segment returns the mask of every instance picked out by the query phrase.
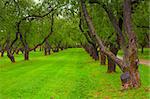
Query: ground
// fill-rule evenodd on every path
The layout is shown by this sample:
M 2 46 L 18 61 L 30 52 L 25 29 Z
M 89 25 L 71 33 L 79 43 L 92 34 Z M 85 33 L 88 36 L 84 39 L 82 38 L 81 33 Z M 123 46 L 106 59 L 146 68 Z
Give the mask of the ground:
M 18 62 L 14 63 L 10 63 L 7 57 L 0 58 L 0 99 L 57 99 L 149 99 L 150 97 L 150 79 L 149 81 L 150 76 L 149 71 L 150 73 L 150 66 L 140 65 L 139 67 L 142 85 L 139 89 L 132 89 L 125 91 L 121 91 L 121 86 L 120 77 L 121 71 L 117 68 L 117 73 L 110 74 L 106 73 L 108 67 L 106 66 L 99 65 L 99 61 L 94 61 L 83 49 L 79 48 L 72 48 L 74 49 L 69 49 L 62 51 L 58 53 L 55 53 L 49 56 L 45 56 L 40 52 L 32 52 L 30 56 L 30 61 L 23 61 L 22 55 L 16 56 Z

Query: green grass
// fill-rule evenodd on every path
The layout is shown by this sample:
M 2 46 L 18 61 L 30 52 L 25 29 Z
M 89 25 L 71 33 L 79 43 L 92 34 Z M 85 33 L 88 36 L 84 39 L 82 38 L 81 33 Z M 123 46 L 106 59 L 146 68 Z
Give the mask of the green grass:
M 146 99 L 150 98 L 150 82 L 149 80 L 150 76 L 149 71 L 150 73 L 150 67 L 146 66 L 140 65 L 139 69 L 141 74 L 141 78 L 142 84 L 141 88 L 137 89 L 133 89 L 126 91 L 120 91 L 121 89 L 120 75 L 121 73 L 117 67 L 117 73 L 110 74 L 106 73 L 108 67 L 104 66 L 100 66 L 98 61 L 92 60 L 87 53 L 82 50 L 84 49 L 76 48 L 73 49 L 68 49 L 58 53 L 55 53 L 49 56 L 42 56 L 42 52 L 31 53 L 30 61 L 23 61 L 22 55 L 16 56 L 17 62 L 11 64 L 7 58 L 8 57 L 0 58 L 0 99 L 50 99 L 51 96 L 55 99 Z
M 141 53 L 141 49 L 138 49 L 138 56 L 141 60 L 142 59 L 150 60 L 150 48 L 144 48 L 144 53 Z M 121 49 L 118 53 L 119 56 L 122 56 L 123 55 L 123 51 Z

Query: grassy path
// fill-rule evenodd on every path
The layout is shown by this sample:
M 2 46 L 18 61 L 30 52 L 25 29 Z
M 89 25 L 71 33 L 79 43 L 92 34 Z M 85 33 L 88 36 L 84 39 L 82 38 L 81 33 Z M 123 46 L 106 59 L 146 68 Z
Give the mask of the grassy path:
M 139 64 L 142 64 L 146 66 L 150 66 L 150 60 L 148 59 L 139 59 Z M 121 59 L 123 59 L 123 57 L 119 56 L 117 56 Z
M 144 64 L 145 65 L 150 66 L 150 60 L 140 59 L 140 64 Z
M 117 69 L 117 73 L 111 74 L 106 74 L 107 68 L 106 66 L 100 66 L 98 61 L 92 60 L 87 53 L 83 51 L 83 49 L 76 48 L 72 49 L 68 49 L 58 53 L 53 54 L 49 56 L 42 56 L 42 53 L 38 52 L 34 53 L 31 53 L 31 61 L 22 61 L 22 55 L 17 56 L 17 63 L 13 64 L 6 58 L 8 57 L 0 58 L 0 99 L 48 99 L 52 98 L 57 99 L 113 99 L 141 99 L 148 99 L 150 91 L 150 87 L 149 83 L 150 73 L 149 75 L 150 68 L 142 65 L 140 65 L 141 78 L 142 82 L 142 87 L 138 89 L 133 89 L 128 91 L 120 92 L 120 81 L 119 77 L 121 72 Z

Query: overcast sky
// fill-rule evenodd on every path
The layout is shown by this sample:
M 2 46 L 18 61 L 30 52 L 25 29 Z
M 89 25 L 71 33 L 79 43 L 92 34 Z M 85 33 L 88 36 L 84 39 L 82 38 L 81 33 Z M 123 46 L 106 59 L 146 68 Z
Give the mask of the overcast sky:
M 35 1 L 36 3 L 40 3 L 44 0 L 32 0 Z

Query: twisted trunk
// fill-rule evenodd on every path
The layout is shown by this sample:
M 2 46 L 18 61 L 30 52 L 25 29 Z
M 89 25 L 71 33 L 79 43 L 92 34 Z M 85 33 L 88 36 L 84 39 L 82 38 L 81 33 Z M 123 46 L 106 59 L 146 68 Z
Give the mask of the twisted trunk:
M 13 54 L 12 54 L 10 50 L 7 50 L 7 55 L 9 59 L 10 59 L 12 63 L 15 63 L 15 59 Z
M 123 64 L 123 61 L 115 56 L 113 53 L 107 50 L 106 49 L 102 42 L 102 41 L 97 34 L 95 30 L 94 26 L 92 22 L 92 20 L 88 13 L 86 8 L 85 1 L 83 0 L 81 0 L 81 5 L 83 14 L 86 21 L 87 25 L 89 29 L 89 33 L 91 34 L 92 38 L 94 38 L 99 46 L 101 52 L 110 57 L 116 62 L 122 71 L 123 71 L 123 66 L 124 68 Z
M 102 52 L 100 52 L 100 64 L 102 65 L 106 65 L 106 55 Z
M 107 72 L 110 73 L 116 72 L 116 63 L 108 56 L 107 55 L 108 63 L 108 67 Z M 117 47 L 113 44 L 111 44 L 110 47 L 110 51 L 116 56 L 118 52 L 118 47 Z
M 101 40 L 97 34 L 95 30 L 94 26 L 92 22 L 92 20 L 89 15 L 86 8 L 85 1 L 86 0 L 81 0 L 81 5 L 84 17 L 86 21 L 87 25 L 89 29 L 89 31 L 93 38 L 95 39 L 98 44 L 100 48 L 101 52 L 110 57 L 120 68 L 123 71 L 123 75 L 122 73 L 121 78 L 122 84 L 124 88 L 135 87 L 139 87 L 140 85 L 140 80 L 138 68 L 137 48 L 136 41 L 137 43 L 135 34 L 132 30 L 131 23 L 131 0 L 124 0 L 124 11 L 123 9 L 124 15 L 124 20 L 125 32 L 127 36 L 129 41 L 128 42 L 128 46 L 126 48 L 126 54 L 124 54 L 124 56 L 123 60 L 122 60 L 118 58 L 110 51 L 106 50 L 106 49 Z M 116 24 L 115 25 L 115 26 L 120 32 L 121 41 L 125 40 L 124 39 L 124 35 L 121 35 L 122 33 Z M 122 45 L 125 42 L 121 42 Z
M 139 73 L 138 68 L 138 61 L 139 63 L 137 52 L 138 51 L 137 46 L 136 36 L 132 29 L 131 18 L 131 0 L 124 0 L 124 6 L 123 10 L 124 14 L 124 24 L 125 32 L 128 38 L 128 46 L 127 50 L 128 52 L 126 56 L 124 57 L 127 59 L 123 59 L 127 61 L 128 62 L 124 63 L 126 67 L 125 72 L 123 75 L 126 74 L 128 74 L 127 81 L 124 81 L 124 79 L 120 79 L 122 80 L 122 83 L 124 88 L 135 87 L 139 87 L 141 85 Z

